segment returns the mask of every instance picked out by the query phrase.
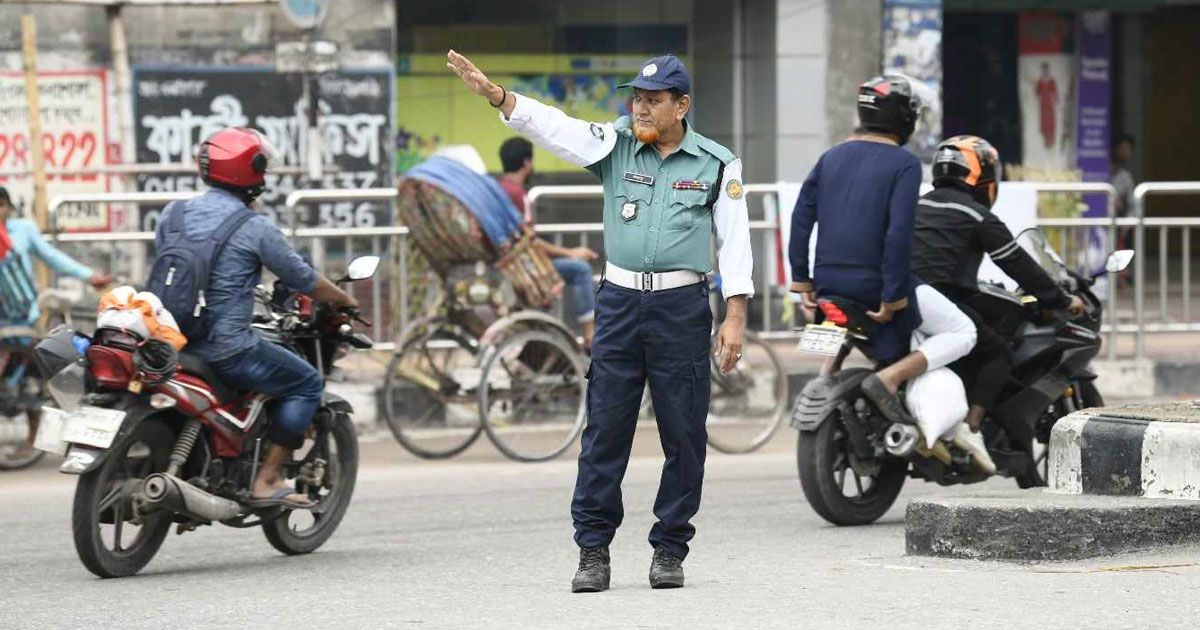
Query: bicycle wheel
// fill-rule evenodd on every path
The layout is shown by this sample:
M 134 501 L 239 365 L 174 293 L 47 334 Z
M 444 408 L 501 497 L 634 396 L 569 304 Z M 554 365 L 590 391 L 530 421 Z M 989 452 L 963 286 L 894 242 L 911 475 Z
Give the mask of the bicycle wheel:
M 537 329 L 516 334 L 501 343 L 484 359 L 479 404 L 485 431 L 499 450 L 512 459 L 525 462 L 545 461 L 558 456 L 577 439 L 583 428 L 585 412 L 586 381 L 583 357 L 559 334 Z
M 716 357 L 712 361 L 712 393 L 707 421 L 708 443 L 718 451 L 733 454 L 748 453 L 762 447 L 780 426 L 787 413 L 787 376 L 780 358 L 770 345 L 755 335 L 747 333 L 744 340 L 742 356 L 734 370 L 727 374 L 721 374 Z
M 476 342 L 452 327 L 445 326 L 439 322 L 431 322 L 424 332 L 405 342 L 389 363 L 383 389 L 383 415 L 393 435 L 402 446 L 417 456 L 428 459 L 445 459 L 461 453 L 478 438 L 482 430 L 476 391 L 480 381 L 476 355 Z

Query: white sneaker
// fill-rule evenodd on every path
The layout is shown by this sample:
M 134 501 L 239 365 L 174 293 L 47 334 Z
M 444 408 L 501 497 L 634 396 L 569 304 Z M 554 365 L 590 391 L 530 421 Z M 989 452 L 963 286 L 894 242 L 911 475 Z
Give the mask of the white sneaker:
M 995 474 L 997 467 L 989 455 L 981 433 L 973 433 L 966 423 L 960 423 L 957 427 L 952 441 L 954 445 L 968 452 L 978 467 L 989 475 Z

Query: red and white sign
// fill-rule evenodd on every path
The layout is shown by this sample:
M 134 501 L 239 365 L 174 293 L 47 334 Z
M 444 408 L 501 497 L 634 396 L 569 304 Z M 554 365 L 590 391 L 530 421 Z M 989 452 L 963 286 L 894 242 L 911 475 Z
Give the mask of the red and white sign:
M 47 168 L 93 168 L 112 163 L 107 141 L 108 133 L 107 85 L 105 71 L 85 71 L 43 72 L 38 77 L 43 146 Z M 23 73 L 0 73 L 0 172 L 31 170 L 33 158 L 29 136 L 25 79 Z M 106 231 L 111 227 L 107 204 L 90 204 L 85 206 L 63 206 L 58 215 L 58 228 L 70 231 Z M 60 194 L 75 193 L 108 192 L 110 184 L 108 175 L 49 175 L 46 189 L 50 198 Z M 0 184 L 8 189 L 15 205 L 27 216 L 31 216 L 33 197 L 33 176 L 7 176 L 0 174 Z

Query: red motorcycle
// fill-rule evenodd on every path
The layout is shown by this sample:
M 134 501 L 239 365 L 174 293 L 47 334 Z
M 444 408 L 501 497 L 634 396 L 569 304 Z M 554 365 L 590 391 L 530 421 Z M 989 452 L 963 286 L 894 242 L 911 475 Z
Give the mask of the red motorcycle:
M 98 329 L 92 339 L 61 325 L 35 348 L 35 358 L 60 409 L 47 407 L 37 437 L 38 448 L 66 456 L 60 471 L 80 475 L 74 499 L 72 522 L 76 551 L 86 567 L 101 578 L 134 575 L 154 557 L 173 523 L 179 534 L 215 522 L 238 528 L 261 527 L 270 544 L 289 555 L 313 552 L 332 536 L 347 510 L 356 481 L 358 454 L 351 404 L 327 391 L 302 446 L 284 466 L 285 477 L 317 505 L 308 511 L 276 506 L 254 509 L 249 504 L 266 431 L 276 405 L 268 395 L 238 391 L 235 384 L 225 383 L 202 361 L 184 352 L 157 370 L 137 355 L 144 341 L 124 330 Z M 257 297 L 255 327 L 263 337 L 300 355 L 326 377 L 351 348 L 371 348 L 371 339 L 353 330 L 353 322 L 366 323 L 355 312 L 316 303 L 306 295 L 291 295 L 278 282 L 272 295 L 261 289 Z M 373 277 L 380 258 L 371 256 L 354 259 L 341 283 Z

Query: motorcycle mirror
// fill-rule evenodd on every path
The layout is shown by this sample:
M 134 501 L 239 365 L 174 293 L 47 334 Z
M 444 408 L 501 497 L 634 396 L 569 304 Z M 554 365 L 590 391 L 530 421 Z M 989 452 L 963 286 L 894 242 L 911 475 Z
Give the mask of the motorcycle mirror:
M 346 275 L 339 283 L 350 281 L 356 281 L 371 278 L 376 272 L 381 259 L 377 256 L 363 256 L 355 259 L 349 264 Z
M 1130 264 L 1135 255 L 1135 250 L 1117 250 L 1110 254 L 1106 261 L 1105 270 L 1108 273 L 1113 273 L 1125 270 Z

